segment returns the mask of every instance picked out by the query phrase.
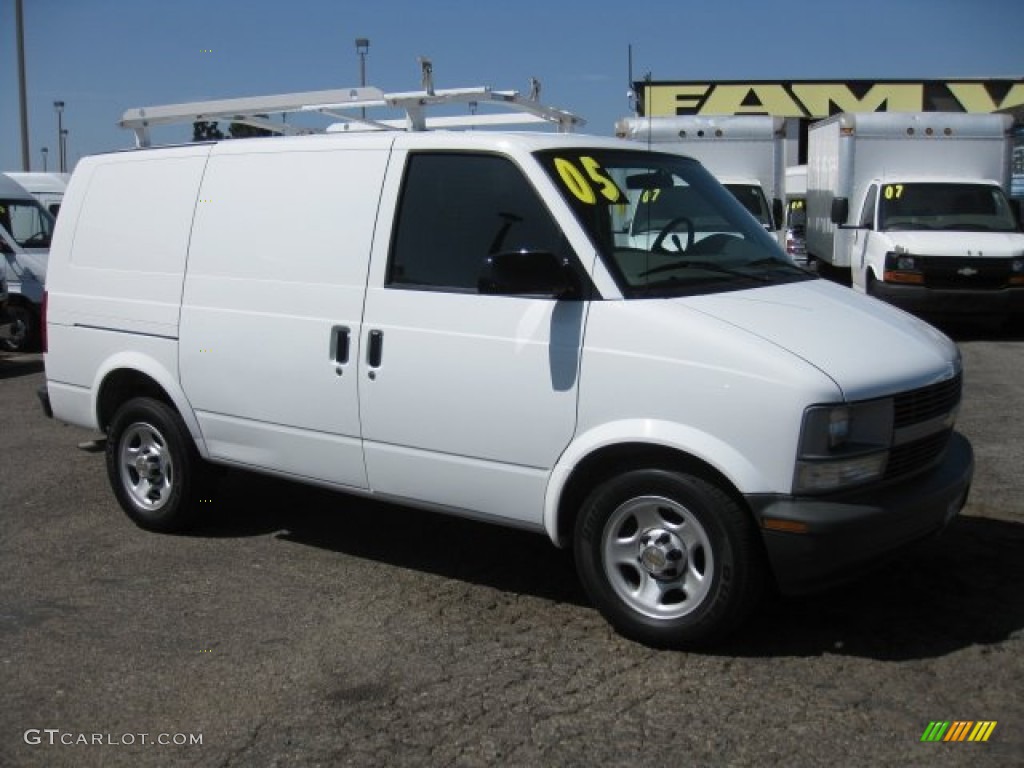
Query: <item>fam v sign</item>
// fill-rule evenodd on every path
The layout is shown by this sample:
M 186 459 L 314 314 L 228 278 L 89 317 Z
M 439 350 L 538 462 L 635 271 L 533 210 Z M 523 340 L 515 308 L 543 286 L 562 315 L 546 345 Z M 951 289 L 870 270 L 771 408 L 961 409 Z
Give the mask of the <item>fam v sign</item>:
M 749 114 L 818 119 L 842 112 L 912 112 L 933 111 L 987 113 L 1024 106 L 1024 79 L 933 80 L 913 81 L 725 81 L 709 82 L 681 81 L 663 82 L 643 81 L 635 83 L 641 114 L 650 116 L 697 115 L 738 115 Z

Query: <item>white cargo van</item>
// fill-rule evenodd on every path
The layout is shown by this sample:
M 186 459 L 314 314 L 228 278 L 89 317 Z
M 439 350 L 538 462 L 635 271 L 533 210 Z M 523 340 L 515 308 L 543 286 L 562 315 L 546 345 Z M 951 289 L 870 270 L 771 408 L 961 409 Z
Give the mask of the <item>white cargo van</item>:
M 68 173 L 44 172 L 6 172 L 7 176 L 19 184 L 27 191 L 34 196 L 53 217 L 57 217 L 69 177 Z
M 961 360 L 955 344 L 924 322 L 798 269 L 774 240 L 696 160 L 623 141 L 572 134 L 384 130 L 225 141 L 98 155 L 80 161 L 69 186 L 50 259 L 44 404 L 56 419 L 106 433 L 106 467 L 115 498 L 142 528 L 173 532 L 194 523 L 211 492 L 209 465 L 221 465 L 535 531 L 574 549 L 580 577 L 595 605 L 620 632 L 654 646 L 710 643 L 738 625 L 768 583 L 797 592 L 857 573 L 867 564 L 942 530 L 964 505 L 973 472 L 972 447 L 953 427 L 961 395 Z M 644 246 L 621 244 L 615 218 L 643 197 L 669 204 L 644 209 L 659 230 Z M 671 200 L 694 199 L 730 233 L 694 242 Z
M 698 159 L 744 206 L 769 231 L 781 239 L 785 154 L 784 118 L 760 115 L 717 116 L 683 115 L 679 116 L 638 117 L 620 119 L 615 126 L 615 136 L 649 144 L 662 151 L 678 152 Z
M 841 114 L 810 126 L 808 145 L 808 253 L 836 274 L 852 281 L 853 288 L 914 312 L 929 315 L 987 314 L 1004 316 L 1024 314 L 1024 238 L 1016 212 L 1008 199 L 1012 119 L 1009 115 L 927 112 Z
M 43 296 L 48 254 L 54 225 L 53 218 L 28 191 L 4 174 L 0 174 L 0 264 L 9 287 L 9 311 L 12 322 L 12 329 L 6 338 L 0 338 L 0 348 L 12 351 L 29 351 L 37 346 L 40 327 L 40 313 Z

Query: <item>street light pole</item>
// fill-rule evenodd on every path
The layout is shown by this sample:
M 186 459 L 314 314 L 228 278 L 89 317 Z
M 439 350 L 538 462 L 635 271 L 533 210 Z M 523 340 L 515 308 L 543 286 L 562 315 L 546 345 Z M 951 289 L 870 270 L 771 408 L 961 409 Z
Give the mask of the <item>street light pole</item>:
M 22 169 L 26 172 L 30 171 L 30 160 L 28 130 L 27 101 L 27 92 L 25 66 L 24 37 L 23 8 L 22 0 L 16 0 L 15 5 L 19 92 L 21 143 Z
M 48 148 L 44 146 L 41 149 L 43 169 L 45 173 L 47 170 L 47 162 Z
M 360 83 L 361 87 L 365 87 L 366 83 L 366 71 L 365 64 L 370 42 L 368 38 L 357 38 L 355 41 L 356 52 L 360 60 Z M 361 116 L 365 119 L 366 113 L 365 108 L 361 108 Z
M 67 155 L 68 143 L 68 134 L 69 132 L 67 128 L 63 128 L 61 132 L 61 137 L 62 141 L 61 148 L 61 172 L 66 173 L 68 169 Z
M 65 104 L 64 101 L 54 101 L 53 103 L 57 114 L 58 128 L 58 171 L 63 173 L 65 171 L 64 164 L 64 139 L 65 133 L 63 128 L 62 117 Z

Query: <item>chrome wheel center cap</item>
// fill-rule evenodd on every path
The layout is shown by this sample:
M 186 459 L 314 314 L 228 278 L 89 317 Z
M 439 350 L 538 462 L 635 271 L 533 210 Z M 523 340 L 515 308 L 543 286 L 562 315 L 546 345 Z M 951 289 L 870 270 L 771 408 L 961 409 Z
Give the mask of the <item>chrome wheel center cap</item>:
M 154 481 L 159 479 L 161 475 L 159 459 L 154 456 L 140 456 L 135 459 L 135 468 L 139 475 L 147 480 Z
M 644 533 L 639 540 L 639 550 L 638 561 L 642 568 L 652 577 L 658 579 L 672 579 L 677 577 L 681 574 L 686 562 L 685 548 L 681 540 L 672 532 L 662 529 L 653 529 Z

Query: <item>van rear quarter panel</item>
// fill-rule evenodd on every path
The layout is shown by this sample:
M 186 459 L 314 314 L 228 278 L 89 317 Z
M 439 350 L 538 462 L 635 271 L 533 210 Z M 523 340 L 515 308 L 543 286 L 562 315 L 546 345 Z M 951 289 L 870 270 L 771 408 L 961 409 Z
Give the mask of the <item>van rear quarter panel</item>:
M 97 156 L 83 160 L 72 183 L 72 189 L 51 254 L 51 268 L 48 277 L 48 319 L 51 324 L 75 325 L 177 338 L 179 310 L 187 251 L 196 199 L 210 146 L 197 146 Z
M 160 383 L 180 409 L 185 402 L 177 381 L 177 342 L 180 298 L 195 202 L 209 146 L 186 147 L 93 156 L 82 160 L 73 176 L 53 242 L 47 279 L 48 350 L 45 359 L 47 382 L 56 419 L 89 428 L 97 428 L 96 402 L 104 376 L 120 367 L 140 371 Z M 182 412 L 193 435 L 198 437 L 198 428 L 186 409 Z

